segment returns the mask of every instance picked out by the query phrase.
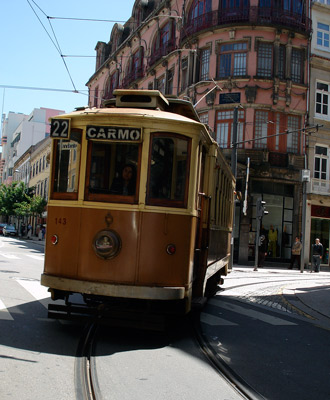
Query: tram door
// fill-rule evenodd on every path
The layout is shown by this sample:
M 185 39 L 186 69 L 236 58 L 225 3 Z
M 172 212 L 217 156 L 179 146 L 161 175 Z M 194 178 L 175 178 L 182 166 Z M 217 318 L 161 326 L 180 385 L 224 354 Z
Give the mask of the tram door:
M 203 221 L 208 220 L 208 216 L 204 214 L 209 212 L 209 205 L 207 204 L 207 200 L 204 194 L 204 183 L 205 171 L 206 157 L 207 151 L 203 145 L 200 155 L 199 162 L 199 182 L 197 186 L 197 206 L 198 216 L 196 236 L 195 246 L 194 269 L 194 296 L 202 296 L 204 278 L 206 270 L 206 263 L 207 259 L 206 246 L 205 242 L 206 238 L 205 232 L 203 229 Z

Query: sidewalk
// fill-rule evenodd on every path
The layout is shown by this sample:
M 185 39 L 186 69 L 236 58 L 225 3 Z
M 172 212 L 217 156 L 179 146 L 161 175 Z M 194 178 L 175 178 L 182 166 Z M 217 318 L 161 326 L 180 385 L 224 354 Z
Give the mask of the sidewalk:
M 282 295 L 287 302 L 304 313 L 318 320 L 325 319 L 330 319 L 330 270 L 329 266 L 321 266 L 321 273 L 311 273 L 311 269 L 305 269 L 302 274 L 299 270 L 290 270 L 281 265 L 281 267 L 268 265 L 262 268 L 257 271 L 253 271 L 253 266 L 238 265 L 234 265 L 232 270 L 251 270 L 254 274 L 267 273 L 272 275 L 276 274 L 283 275 L 283 277 L 296 276 L 296 280 L 294 283 L 290 282 L 283 289 Z

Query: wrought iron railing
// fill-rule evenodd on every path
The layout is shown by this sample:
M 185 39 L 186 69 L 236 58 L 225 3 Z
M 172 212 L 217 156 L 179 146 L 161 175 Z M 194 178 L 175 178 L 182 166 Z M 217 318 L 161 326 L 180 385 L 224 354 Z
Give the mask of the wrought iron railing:
M 218 27 L 224 25 L 240 24 L 267 25 L 274 25 L 288 27 L 298 31 L 309 33 L 311 32 L 311 20 L 301 11 L 294 12 L 277 7 L 245 6 L 242 5 L 234 8 L 224 8 L 203 14 L 195 18 L 187 20 L 182 29 L 181 40 L 206 29 Z
M 160 47 L 152 51 L 151 55 L 149 59 L 148 66 L 150 67 L 159 60 L 163 57 L 170 53 L 172 51 L 176 49 L 176 45 L 175 38 L 163 44 L 161 44 Z
M 139 79 L 143 77 L 144 75 L 144 67 L 142 66 L 137 69 L 130 72 L 131 73 L 126 74 L 122 81 L 122 87 L 125 88 L 126 88 L 133 82 L 137 79 Z

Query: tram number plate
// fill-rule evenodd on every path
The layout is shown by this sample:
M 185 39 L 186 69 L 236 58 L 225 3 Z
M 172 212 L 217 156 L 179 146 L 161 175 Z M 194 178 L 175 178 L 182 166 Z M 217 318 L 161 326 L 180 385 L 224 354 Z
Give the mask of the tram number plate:
M 52 119 L 51 122 L 50 137 L 64 139 L 69 139 L 69 135 L 70 119 Z

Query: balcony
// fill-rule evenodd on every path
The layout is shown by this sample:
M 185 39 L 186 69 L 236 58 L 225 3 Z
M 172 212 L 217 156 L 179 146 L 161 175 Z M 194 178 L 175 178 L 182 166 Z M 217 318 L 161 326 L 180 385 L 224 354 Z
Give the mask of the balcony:
M 203 14 L 193 19 L 187 21 L 182 28 L 181 40 L 206 29 L 214 29 L 226 25 L 244 24 L 257 25 L 272 25 L 288 28 L 308 34 L 311 32 L 311 21 L 305 14 L 297 12 L 292 12 L 275 7 L 243 6 L 242 3 L 239 7 L 231 8 L 224 8 Z
M 142 66 L 135 70 L 134 70 L 124 76 L 122 83 L 122 88 L 127 88 L 137 79 L 143 78 L 144 76 L 144 67 Z
M 330 193 L 330 181 L 321 179 L 312 178 L 310 184 L 310 192 L 314 194 L 325 195 L 329 195 Z
M 150 67 L 162 58 L 177 48 L 175 41 L 175 38 L 165 43 L 162 43 L 160 47 L 156 49 L 153 50 L 149 60 L 148 65 Z

